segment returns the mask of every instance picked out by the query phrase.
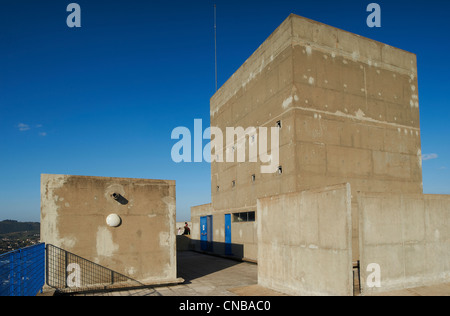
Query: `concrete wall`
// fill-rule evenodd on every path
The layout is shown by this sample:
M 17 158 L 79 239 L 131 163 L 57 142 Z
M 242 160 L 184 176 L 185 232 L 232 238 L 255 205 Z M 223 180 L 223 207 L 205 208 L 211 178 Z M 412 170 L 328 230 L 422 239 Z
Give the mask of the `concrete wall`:
M 59 175 L 41 175 L 41 241 L 51 244 L 145 284 L 157 283 L 176 280 L 176 249 L 175 220 L 176 206 L 174 181 L 134 179 L 90 177 Z M 123 223 L 118 227 L 109 227 L 105 219 L 111 214 L 119 214 Z M 110 196 L 114 193 L 119 193 L 124 199 L 118 202 Z
M 422 193 L 422 174 L 419 105 L 416 56 L 411 53 L 317 22 L 291 14 L 218 91 L 211 99 L 211 126 L 219 127 L 225 133 L 226 127 L 273 127 L 281 120 L 280 139 L 280 163 L 283 169 L 283 174 L 264 174 L 260 172 L 261 163 L 211 162 L 211 188 L 213 212 L 221 217 L 227 213 L 255 211 L 257 198 L 300 191 L 340 183 L 350 183 L 354 191 L 377 192 Z M 358 222 L 353 224 L 355 250 L 358 249 Z M 247 248 L 247 242 L 236 240 Z M 213 153 L 224 156 L 223 152 Z M 354 260 L 358 259 L 356 250 Z
M 436 195 L 412 195 L 361 193 L 357 197 L 359 212 L 360 232 L 361 280 L 363 293 L 383 292 L 393 290 L 450 282 L 450 196 Z M 381 269 L 381 288 L 370 287 L 366 280 L 373 270 L 367 272 L 367 266 L 372 263 L 377 263 Z
M 286 293 L 294 295 L 353 295 L 352 263 L 351 224 L 351 200 L 350 185 L 346 184 L 319 189 L 258 199 L 258 283 L 263 286 Z
M 354 191 L 379 192 L 422 193 L 421 148 L 416 56 L 411 53 L 326 25 L 291 14 L 217 92 L 211 99 L 211 126 L 220 127 L 224 132 L 227 127 L 272 127 L 281 119 L 280 142 L 280 163 L 283 167 L 283 176 L 261 174 L 259 163 L 212 162 L 212 203 L 215 210 L 254 208 L 257 198 L 339 183 L 350 182 Z M 256 181 L 252 183 L 251 174 L 256 174 Z M 237 184 L 232 186 L 233 179 Z

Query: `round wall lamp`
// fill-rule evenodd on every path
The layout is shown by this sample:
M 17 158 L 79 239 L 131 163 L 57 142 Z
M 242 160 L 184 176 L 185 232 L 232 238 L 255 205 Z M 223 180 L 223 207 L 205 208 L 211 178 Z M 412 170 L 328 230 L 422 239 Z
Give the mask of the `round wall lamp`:
M 108 226 L 112 227 L 116 227 L 120 226 L 122 221 L 119 215 L 115 214 L 111 214 L 107 217 L 106 221 L 108 225 Z

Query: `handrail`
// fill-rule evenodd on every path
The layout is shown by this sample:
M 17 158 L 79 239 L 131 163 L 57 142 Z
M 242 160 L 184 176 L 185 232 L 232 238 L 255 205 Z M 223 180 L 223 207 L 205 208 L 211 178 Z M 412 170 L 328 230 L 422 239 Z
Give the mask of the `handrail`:
M 58 293 L 65 294 L 70 294 L 82 292 L 98 291 L 109 290 L 117 288 L 143 287 L 143 284 L 126 276 L 60 248 L 47 243 L 46 252 L 46 275 L 47 285 L 57 290 Z

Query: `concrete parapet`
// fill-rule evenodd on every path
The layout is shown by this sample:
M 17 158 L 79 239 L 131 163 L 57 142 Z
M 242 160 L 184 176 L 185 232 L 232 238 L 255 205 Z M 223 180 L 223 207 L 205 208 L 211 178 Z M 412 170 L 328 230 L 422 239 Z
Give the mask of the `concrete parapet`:
M 176 280 L 176 246 L 175 223 L 176 208 L 175 181 L 94 177 L 59 175 L 41 175 L 41 240 L 135 280 L 143 284 L 166 283 Z
M 352 264 L 351 205 L 350 184 L 334 186 L 258 199 L 258 284 L 274 290 L 293 295 L 342 295 L 349 296 L 353 295 Z

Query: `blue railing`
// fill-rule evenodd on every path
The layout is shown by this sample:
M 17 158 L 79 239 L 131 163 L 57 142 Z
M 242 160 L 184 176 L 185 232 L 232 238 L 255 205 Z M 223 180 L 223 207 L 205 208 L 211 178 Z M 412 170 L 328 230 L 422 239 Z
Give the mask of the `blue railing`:
M 39 244 L 0 255 L 0 296 L 35 296 L 43 287 L 45 283 L 45 246 L 44 242 Z

